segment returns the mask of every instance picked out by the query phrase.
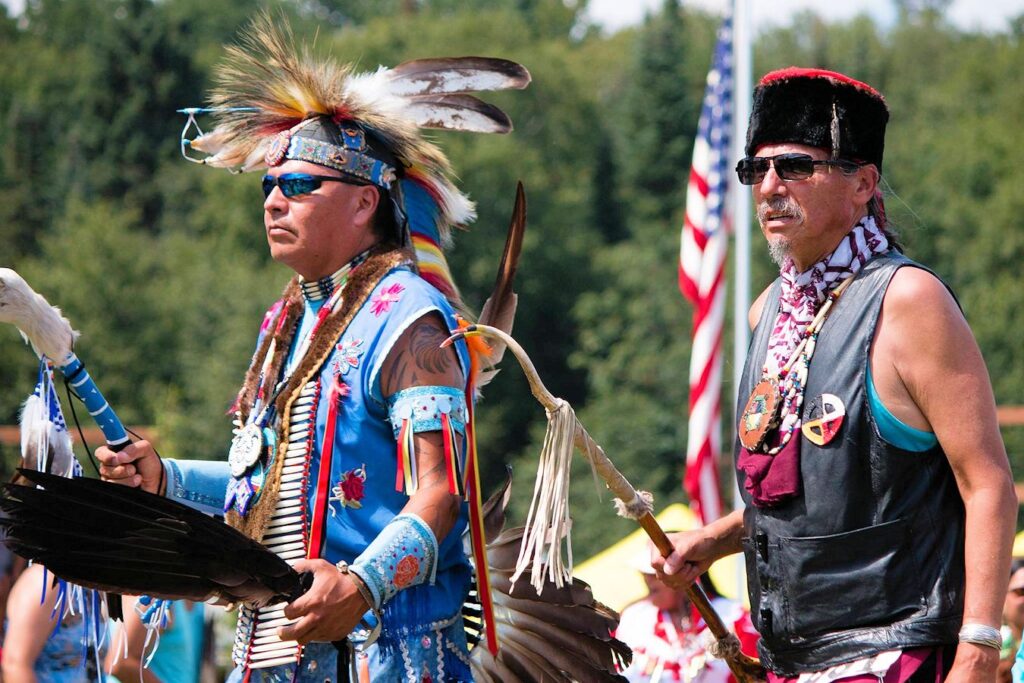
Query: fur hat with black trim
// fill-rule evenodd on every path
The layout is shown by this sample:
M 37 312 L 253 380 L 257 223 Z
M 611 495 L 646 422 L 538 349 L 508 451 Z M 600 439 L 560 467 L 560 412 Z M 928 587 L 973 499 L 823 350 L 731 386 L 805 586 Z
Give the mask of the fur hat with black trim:
M 746 155 L 753 156 L 758 148 L 767 144 L 796 143 L 829 150 L 833 159 L 846 159 L 874 164 L 881 170 L 883 157 L 885 128 L 889 118 L 888 108 L 882 95 L 870 86 L 839 73 L 827 70 L 790 67 L 765 74 L 755 89 L 745 151 Z

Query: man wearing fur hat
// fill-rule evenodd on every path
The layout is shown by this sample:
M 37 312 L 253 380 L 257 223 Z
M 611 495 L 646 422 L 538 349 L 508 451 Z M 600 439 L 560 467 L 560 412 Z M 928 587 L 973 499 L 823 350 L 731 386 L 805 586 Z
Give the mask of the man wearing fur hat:
M 888 109 L 881 95 L 869 86 L 832 71 L 791 68 L 767 74 L 756 89 L 744 157 L 736 168 L 741 183 L 752 186 L 759 222 L 781 276 L 756 299 L 749 314 L 753 333 L 738 399 L 737 476 L 747 507 L 698 531 L 673 535 L 674 554 L 653 560 L 660 576 L 672 586 L 687 585 L 720 556 L 744 551 L 753 621 L 761 634 L 760 654 L 772 681 L 796 679 L 822 681 L 993 680 L 999 656 L 999 626 L 1016 511 L 1016 501 L 986 368 L 955 297 L 934 274 L 906 258 L 886 226 L 879 186 Z
M 235 406 L 235 434 L 226 463 L 162 459 L 143 441 L 119 453 L 98 449 L 104 478 L 167 495 L 209 512 L 225 514 L 228 522 L 315 578 L 308 593 L 288 604 L 240 608 L 231 681 L 333 680 L 339 660 L 331 643 L 352 636 L 344 648 L 359 681 L 471 681 L 461 610 L 473 578 L 461 537 L 471 514 L 462 500 L 475 473 L 471 429 L 473 360 L 465 342 L 439 347 L 459 326 L 456 311 L 460 303 L 441 249 L 449 228 L 473 219 L 473 206 L 454 186 L 445 154 L 422 137 L 419 126 L 506 133 L 511 127 L 505 114 L 464 92 L 525 87 L 530 75 L 516 63 L 476 58 L 414 62 L 358 76 L 341 66 L 302 55 L 266 17 L 257 22 L 240 48 L 231 48 L 213 99 L 218 128 L 182 147 L 205 152 L 204 164 L 243 170 L 263 169 L 264 222 L 271 255 L 296 273 L 264 320 L 253 358 Z

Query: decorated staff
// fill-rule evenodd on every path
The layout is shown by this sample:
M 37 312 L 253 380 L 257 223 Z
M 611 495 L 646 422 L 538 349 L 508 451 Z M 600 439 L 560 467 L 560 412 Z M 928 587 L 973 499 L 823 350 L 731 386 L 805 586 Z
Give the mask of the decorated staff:
M 34 291 L 18 273 L 8 268 L 0 268 L 0 321 L 15 325 L 40 357 L 42 363 L 51 363 L 64 375 L 75 392 L 82 400 L 88 411 L 102 431 L 110 449 L 116 451 L 124 449 L 130 442 L 128 434 L 112 408 L 105 399 L 82 362 L 73 351 L 73 345 L 78 336 L 59 309 L 51 305 L 40 295 Z
M 566 401 L 554 397 L 546 388 L 525 351 L 511 336 L 499 329 L 481 324 L 467 327 L 444 342 L 446 346 L 461 338 L 479 336 L 495 341 L 511 351 L 525 372 L 533 394 L 544 407 L 549 419 L 540 460 L 534 493 L 512 583 L 530 569 L 531 583 L 539 594 L 547 581 L 559 586 L 572 582 L 570 523 L 568 512 L 569 471 L 574 448 L 578 448 L 615 497 L 616 509 L 620 515 L 637 521 L 665 558 L 672 552 L 672 544 L 652 514 L 653 499 L 650 493 L 636 490 L 618 470 L 578 420 L 572 408 Z M 725 659 L 736 678 L 742 682 L 762 680 L 764 673 L 758 662 L 741 653 L 737 637 L 728 631 L 701 587 L 696 584 L 686 587 L 687 595 L 718 642 L 712 652 Z M 563 542 L 570 561 L 564 562 Z
M 119 451 L 128 445 L 129 437 L 122 424 L 73 350 L 73 345 L 78 336 L 61 312 L 33 290 L 19 274 L 9 268 L 0 268 L 0 321 L 14 324 L 39 357 L 38 379 L 34 392 L 25 403 L 21 416 L 21 441 L 22 467 L 16 481 L 31 481 L 32 469 L 55 474 L 53 478 L 65 481 L 82 476 L 82 470 L 73 453 L 71 440 L 54 384 L 52 367 L 56 367 L 64 376 L 102 430 L 109 448 Z M 44 599 L 51 581 L 50 572 L 55 573 L 58 596 L 55 612 L 63 617 L 77 612 L 85 616 L 89 627 L 84 631 L 82 648 L 90 648 L 98 662 L 100 643 L 104 637 L 101 595 L 71 581 L 48 562 L 42 562 L 45 568 L 42 592 Z M 44 535 L 59 533 L 59 527 L 50 515 L 61 506 L 61 501 L 51 501 L 51 507 L 32 513 L 32 522 Z M 112 593 L 106 596 L 108 617 L 115 619 L 122 618 L 120 595 Z M 5 540 L 20 556 L 36 560 L 31 548 L 18 544 L 9 537 Z

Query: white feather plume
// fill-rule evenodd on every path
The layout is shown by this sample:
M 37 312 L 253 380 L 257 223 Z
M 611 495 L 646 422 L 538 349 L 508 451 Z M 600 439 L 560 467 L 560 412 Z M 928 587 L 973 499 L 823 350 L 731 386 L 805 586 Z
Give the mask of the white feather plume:
M 18 273 L 8 268 L 0 268 L 0 321 L 14 324 L 37 352 L 59 363 L 71 352 L 78 333 L 72 329 L 70 322 L 63 316 L 58 308 L 52 306 L 40 295 L 33 290 Z
M 41 471 L 47 471 L 47 463 L 50 462 L 49 471 L 54 474 L 67 477 L 72 476 L 75 460 L 73 453 L 71 437 L 66 430 L 59 430 L 49 418 L 49 410 L 44 400 L 33 393 L 26 401 L 22 409 L 20 418 L 21 434 L 21 449 L 23 462 L 28 466 Z

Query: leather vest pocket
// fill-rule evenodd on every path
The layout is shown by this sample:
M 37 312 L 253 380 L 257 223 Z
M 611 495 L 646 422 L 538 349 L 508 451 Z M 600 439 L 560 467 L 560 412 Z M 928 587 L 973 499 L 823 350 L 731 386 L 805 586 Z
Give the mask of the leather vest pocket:
M 813 537 L 780 537 L 775 565 L 782 576 L 786 615 L 776 615 L 776 619 L 785 623 L 790 635 L 798 637 L 810 636 L 832 630 L 843 630 L 894 623 L 924 608 L 924 597 L 911 543 L 911 524 L 903 519 L 839 534 Z

